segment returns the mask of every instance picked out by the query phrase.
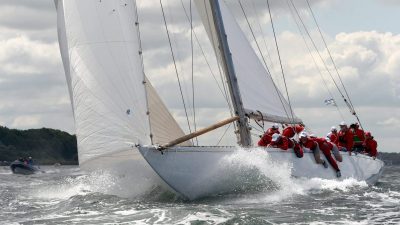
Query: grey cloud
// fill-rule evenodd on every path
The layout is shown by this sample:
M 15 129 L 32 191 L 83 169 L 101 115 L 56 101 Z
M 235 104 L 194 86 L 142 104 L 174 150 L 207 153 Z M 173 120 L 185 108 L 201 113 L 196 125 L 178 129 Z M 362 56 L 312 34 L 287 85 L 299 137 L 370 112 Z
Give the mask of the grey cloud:
M 0 21 L 1 25 L 7 27 L 15 29 L 32 30 L 40 30 L 47 29 L 51 27 L 55 27 L 55 22 L 56 16 L 54 13 L 54 7 L 50 8 L 48 4 L 43 5 L 43 8 L 38 9 L 30 6 L 14 5 L 8 4 L 10 5 L 0 5 Z
M 400 4 L 400 2 L 397 0 L 374 0 L 382 4 L 386 4 L 391 6 L 395 5 L 393 6 L 399 6 Z

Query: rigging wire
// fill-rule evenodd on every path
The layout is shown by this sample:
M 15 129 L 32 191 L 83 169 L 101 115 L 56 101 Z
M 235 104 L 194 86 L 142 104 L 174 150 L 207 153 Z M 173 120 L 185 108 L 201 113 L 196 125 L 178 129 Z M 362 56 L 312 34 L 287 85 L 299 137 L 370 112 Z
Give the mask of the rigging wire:
M 292 123 L 294 123 L 294 117 L 293 110 L 291 104 L 290 97 L 288 91 L 286 80 L 284 72 L 281 58 L 278 44 L 276 34 L 274 25 L 271 12 L 269 0 L 267 0 L 267 2 L 268 10 L 271 22 L 272 29 L 273 31 L 276 48 L 281 69 L 283 79 L 287 96 L 288 100 L 288 102 L 291 114 Z
M 224 78 L 221 66 L 222 63 L 220 61 L 222 57 L 220 54 L 222 54 L 216 49 L 218 49 L 216 45 L 215 46 L 216 39 L 215 41 L 214 37 L 218 36 L 212 32 L 215 31 L 212 29 L 213 25 L 213 18 L 210 19 L 210 13 L 212 14 L 213 13 L 208 11 L 206 0 L 203 1 L 203 2 L 205 9 L 207 20 L 208 26 L 210 30 L 210 37 L 213 48 L 215 52 L 217 63 L 219 71 L 220 78 L 223 85 L 224 91 L 225 91 L 225 95 L 228 96 L 228 90 L 225 83 L 227 83 L 226 79 Z M 233 111 L 233 104 L 234 103 L 230 102 L 230 110 Z M 233 113 L 231 113 L 231 116 L 233 116 Z M 229 98 L 228 98 L 229 100 L 231 99 Z
M 224 77 L 222 72 L 220 59 L 222 58 L 219 51 L 216 50 L 219 48 L 216 48 L 215 43 L 214 37 L 218 35 L 213 35 L 213 31 L 211 22 L 212 18 L 210 20 L 210 13 L 208 10 L 206 0 L 203 1 L 205 11 L 206 13 L 208 26 L 210 29 L 210 40 L 214 49 L 218 67 L 220 76 L 226 96 L 227 96 L 228 104 L 228 108 L 229 106 L 231 116 L 233 116 L 233 110 L 234 112 L 232 99 L 228 98 L 228 91 L 226 87 L 227 82 L 228 83 Z M 234 125 L 235 130 L 237 130 L 237 126 L 235 122 Z
M 338 70 L 337 66 L 329 49 L 324 36 L 317 21 L 314 13 L 310 5 L 309 0 L 306 0 L 307 4 L 312 16 L 314 21 L 316 25 L 320 35 L 326 48 L 329 56 L 333 65 L 340 82 L 345 92 L 346 96 L 351 107 L 351 112 L 356 118 L 359 123 L 361 128 L 362 128 L 362 126 L 359 118 L 356 112 L 346 88 L 342 80 Z M 343 100 L 346 102 L 348 101 L 345 99 Z
M 192 102 L 193 118 L 194 132 L 198 131 L 197 130 L 196 117 L 195 98 L 194 76 L 194 55 L 193 36 L 193 24 L 192 5 L 192 0 L 190 0 L 189 4 L 190 12 L 190 34 L 191 52 L 191 75 L 192 93 Z M 198 139 L 199 138 L 195 137 L 196 143 L 198 146 Z
M 247 23 L 248 26 L 251 32 L 253 38 L 256 44 L 258 50 L 261 56 L 263 62 L 267 70 L 269 77 L 271 80 L 278 95 L 280 101 L 282 105 L 287 117 L 290 119 L 290 116 L 288 112 L 287 111 L 281 96 L 277 87 L 275 83 L 273 80 L 272 76 L 268 68 L 268 66 L 265 59 L 263 55 L 260 47 L 254 33 L 250 23 L 248 19 L 247 15 L 241 2 L 241 0 L 238 0 L 238 2 L 240 6 Z M 293 116 L 293 112 L 292 114 L 292 118 Z M 291 119 L 293 119 L 294 122 L 294 118 Z M 291 107 L 290 108 L 292 111 Z M 282 71 L 283 73 L 283 70 Z
M 218 146 L 226 134 L 230 127 L 231 127 L 232 123 L 230 123 L 225 130 L 223 134 L 220 138 L 216 145 L 217 146 Z
M 254 1 L 250 1 L 252 2 L 252 6 L 256 16 L 256 20 L 262 36 L 263 43 L 265 47 L 269 61 L 270 61 L 272 71 L 274 71 L 274 62 L 273 64 L 272 59 L 266 40 L 265 35 L 262 28 L 261 24 L 258 18 L 259 18 L 259 13 L 255 5 Z
M 162 0 L 160 0 L 160 4 L 162 12 L 164 23 L 167 35 L 170 48 L 175 70 L 176 75 L 178 83 L 182 101 L 184 108 L 185 113 L 188 127 L 189 128 L 189 132 L 192 133 L 188 115 L 185 101 L 184 97 L 180 80 L 176 63 L 175 56 L 173 50 L 170 36 L 166 19 L 164 9 L 162 2 Z
M 225 85 L 224 86 L 225 82 L 223 78 L 221 68 L 219 63 L 218 62 L 218 58 L 216 58 L 217 60 L 217 64 L 220 77 L 221 78 L 222 88 L 221 87 L 220 83 L 217 78 L 211 67 L 210 63 L 207 58 L 204 50 L 201 44 L 197 35 L 196 31 L 192 28 L 193 36 L 197 44 L 206 63 L 212 76 L 214 79 L 216 84 L 224 99 L 227 104 L 227 105 L 230 110 L 231 116 L 233 115 L 232 112 L 232 108 L 233 108 L 230 101 L 228 97 L 227 89 Z M 189 17 L 187 10 L 183 2 L 183 0 L 181 0 L 181 4 L 188 22 L 191 23 L 191 27 L 193 26 L 191 22 L 192 20 L 192 15 Z
M 229 102 L 225 88 L 221 88 L 221 87 L 217 79 L 215 74 L 212 69 L 210 64 L 205 54 L 203 47 L 202 47 L 198 37 L 195 30 L 193 28 L 193 35 L 200 50 L 211 73 L 220 91 L 228 105 L 229 108 Z M 183 0 L 181 0 L 181 3 L 185 13 L 185 15 L 188 21 L 190 22 L 190 19 L 185 6 L 184 5 Z M 221 77 L 221 70 L 219 70 L 220 75 Z M 219 68 L 219 63 L 218 66 Z
M 327 83 L 323 76 L 322 72 L 319 66 L 318 65 L 309 45 L 306 40 L 304 32 L 301 29 L 300 25 L 297 20 L 295 16 L 292 8 L 290 5 L 289 0 L 287 0 L 287 4 L 290 11 L 292 17 L 295 22 L 299 32 L 301 35 L 304 42 L 317 70 L 329 95 L 335 102 L 334 106 L 335 106 L 342 120 L 344 120 L 344 117 L 338 106 L 332 93 L 329 88 Z
M 256 44 L 258 50 L 260 54 L 266 68 L 268 73 L 271 74 L 266 62 L 264 55 L 262 53 L 261 49 L 257 40 L 255 36 L 254 32 L 248 19 L 247 15 L 241 2 L 241 0 L 238 0 L 238 2 L 240 6 L 248 26 L 251 32 L 253 38 Z
M 321 61 L 323 62 L 325 70 L 327 71 L 330 76 L 330 77 L 334 84 L 347 106 L 349 107 L 350 111 L 352 111 L 352 108 L 348 101 L 346 99 L 343 93 L 339 87 L 331 72 L 323 58 L 317 47 L 315 42 L 311 36 L 310 32 L 309 31 L 299 13 L 296 6 L 294 5 L 293 0 L 290 0 L 293 7 L 305 31 L 318 55 Z

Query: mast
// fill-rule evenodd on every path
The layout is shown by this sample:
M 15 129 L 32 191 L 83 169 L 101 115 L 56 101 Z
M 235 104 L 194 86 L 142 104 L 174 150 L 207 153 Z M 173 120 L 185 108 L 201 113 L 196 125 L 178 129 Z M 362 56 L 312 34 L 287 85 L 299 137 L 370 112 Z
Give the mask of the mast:
M 235 115 L 239 116 L 239 120 L 237 122 L 238 132 L 239 136 L 238 139 L 238 143 L 242 146 L 246 147 L 251 145 L 251 139 L 250 132 L 247 125 L 247 119 L 243 105 L 234 68 L 232 57 L 229 47 L 226 34 L 220 9 L 219 0 L 209 0 L 213 15 L 214 15 L 214 25 L 217 32 L 218 39 L 220 51 L 221 52 L 224 69 L 225 74 L 228 84 L 230 95 L 233 105 L 235 111 Z

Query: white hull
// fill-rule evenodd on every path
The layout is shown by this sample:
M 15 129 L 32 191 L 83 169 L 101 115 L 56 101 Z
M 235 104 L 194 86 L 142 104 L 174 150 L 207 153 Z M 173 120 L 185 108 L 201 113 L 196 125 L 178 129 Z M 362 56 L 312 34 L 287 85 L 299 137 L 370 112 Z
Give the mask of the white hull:
M 235 156 L 239 151 L 243 151 L 235 147 L 208 147 L 175 147 L 163 151 L 163 154 L 153 147 L 138 147 L 144 157 L 157 174 L 175 191 L 189 199 L 193 199 L 205 196 L 226 192 L 231 192 L 238 187 L 232 184 L 232 177 L 236 177 L 240 180 L 239 176 L 249 176 L 249 173 L 244 172 L 244 168 L 234 167 L 229 159 Z M 265 148 L 251 148 L 244 151 L 268 152 L 259 157 L 269 157 L 267 162 L 290 165 L 291 171 L 291 175 L 295 177 L 317 178 L 341 180 L 349 178 L 353 178 L 360 181 L 365 181 L 370 185 L 375 183 L 379 178 L 383 170 L 384 163 L 379 159 L 374 160 L 370 157 L 361 154 L 349 156 L 347 153 L 342 153 L 343 161 L 338 163 L 342 176 L 338 179 L 335 172 L 331 166 L 325 168 L 320 164 L 315 163 L 314 155 L 309 151 L 305 152 L 303 158 L 297 158 L 291 149 L 287 151 L 283 151 L 279 149 Z M 324 159 L 322 153 L 320 158 Z

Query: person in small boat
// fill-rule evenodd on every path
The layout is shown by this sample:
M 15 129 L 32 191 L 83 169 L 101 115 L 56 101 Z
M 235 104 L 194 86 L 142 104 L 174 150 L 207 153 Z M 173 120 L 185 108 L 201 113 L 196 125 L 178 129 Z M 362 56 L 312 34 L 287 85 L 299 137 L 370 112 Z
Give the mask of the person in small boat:
M 310 149 L 313 152 L 315 160 L 317 164 L 322 164 L 326 169 L 328 166 L 325 160 L 322 160 L 320 157 L 320 150 L 317 142 L 311 140 L 306 132 L 301 132 L 299 136 L 300 140 L 300 143 L 302 147 Z
M 338 143 L 338 135 L 337 128 L 334 126 L 331 127 L 331 132 L 327 134 L 327 136 L 330 140 L 330 142 L 334 143 L 337 147 Z
M 358 153 L 359 152 L 363 152 L 364 150 L 365 135 L 363 130 L 359 128 L 359 123 L 357 122 L 358 123 L 351 124 L 350 129 L 352 130 L 353 134 L 353 140 L 354 142 L 353 151 Z
M 28 157 L 28 161 L 27 161 L 29 165 L 33 165 L 33 161 L 32 157 Z
M 332 156 L 331 152 L 333 148 L 333 145 L 327 142 L 325 138 L 312 137 L 310 134 L 310 139 L 318 144 L 319 149 L 321 150 L 332 167 L 335 169 L 337 178 L 338 177 L 341 177 L 341 173 L 337 163 L 335 159 Z
M 365 135 L 366 138 L 365 143 L 365 152 L 370 156 L 374 158 L 372 159 L 376 159 L 378 153 L 377 150 L 377 143 L 373 136 L 372 136 L 370 132 L 366 132 Z
M 258 143 L 258 146 L 267 146 L 271 143 L 272 139 L 272 135 L 276 133 L 279 134 L 280 134 L 279 129 L 279 125 L 276 123 L 272 125 L 272 127 L 267 130 L 261 138 Z
M 276 133 L 272 135 L 272 140 L 270 144 L 267 146 L 270 147 L 279 148 L 283 150 L 287 150 L 289 147 L 289 139 L 286 137 Z
M 350 130 L 345 122 L 341 122 L 339 126 L 340 126 L 340 130 L 338 134 L 338 144 L 339 150 L 344 151 L 348 151 L 348 152 L 350 156 L 353 148 L 353 134 L 351 130 Z

